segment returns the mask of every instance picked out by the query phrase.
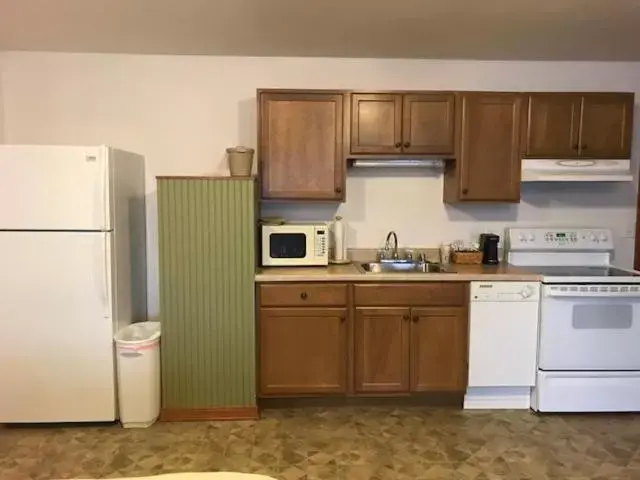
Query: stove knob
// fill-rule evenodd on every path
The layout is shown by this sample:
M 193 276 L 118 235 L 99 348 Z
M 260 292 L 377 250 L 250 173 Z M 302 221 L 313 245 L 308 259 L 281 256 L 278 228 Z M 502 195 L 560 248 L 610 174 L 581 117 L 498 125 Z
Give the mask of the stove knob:
M 597 242 L 597 238 L 593 232 L 590 236 L 590 241 L 593 242 Z
M 599 240 L 602 242 L 604 242 L 608 241 L 608 238 L 606 234 L 605 233 L 601 233 L 599 236 Z
M 521 243 L 526 243 L 527 239 L 525 235 L 521 233 L 518 238 Z
M 531 242 L 535 241 L 535 235 L 533 234 L 529 234 L 527 239 Z

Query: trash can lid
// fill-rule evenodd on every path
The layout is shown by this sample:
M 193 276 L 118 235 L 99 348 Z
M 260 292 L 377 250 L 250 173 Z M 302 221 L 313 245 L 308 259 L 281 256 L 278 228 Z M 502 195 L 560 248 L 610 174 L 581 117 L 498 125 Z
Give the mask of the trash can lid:
M 125 345 L 134 345 L 145 344 L 157 340 L 161 334 L 161 329 L 160 322 L 148 321 L 144 322 L 135 323 L 121 329 L 115 334 L 114 339 L 118 344 Z

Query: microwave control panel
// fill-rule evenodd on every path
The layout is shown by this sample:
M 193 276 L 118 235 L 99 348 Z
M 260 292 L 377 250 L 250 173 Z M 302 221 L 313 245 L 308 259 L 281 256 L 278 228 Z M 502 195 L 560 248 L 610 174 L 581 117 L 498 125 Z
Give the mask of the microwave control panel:
M 321 257 L 327 255 L 327 251 L 328 247 L 327 243 L 328 233 L 328 227 L 316 227 L 315 230 L 315 257 Z

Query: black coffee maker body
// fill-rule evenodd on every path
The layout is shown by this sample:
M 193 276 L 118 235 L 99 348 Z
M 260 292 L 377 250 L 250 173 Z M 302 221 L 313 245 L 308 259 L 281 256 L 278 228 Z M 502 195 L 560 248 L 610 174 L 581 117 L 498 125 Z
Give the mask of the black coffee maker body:
M 499 235 L 491 233 L 482 233 L 479 238 L 479 247 L 482 254 L 482 263 L 488 265 L 495 265 L 499 264 L 499 252 L 498 247 L 500 239 Z

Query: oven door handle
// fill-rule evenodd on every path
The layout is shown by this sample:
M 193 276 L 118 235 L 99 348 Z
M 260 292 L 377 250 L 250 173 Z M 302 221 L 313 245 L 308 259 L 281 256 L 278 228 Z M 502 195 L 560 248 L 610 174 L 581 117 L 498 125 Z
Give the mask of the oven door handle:
M 612 291 L 608 290 L 600 291 L 577 291 L 563 290 L 557 289 L 559 290 L 544 290 L 544 297 L 549 297 L 554 298 L 558 297 L 571 298 L 598 299 L 596 298 L 621 299 L 636 299 L 640 300 L 640 292 L 636 291 Z

